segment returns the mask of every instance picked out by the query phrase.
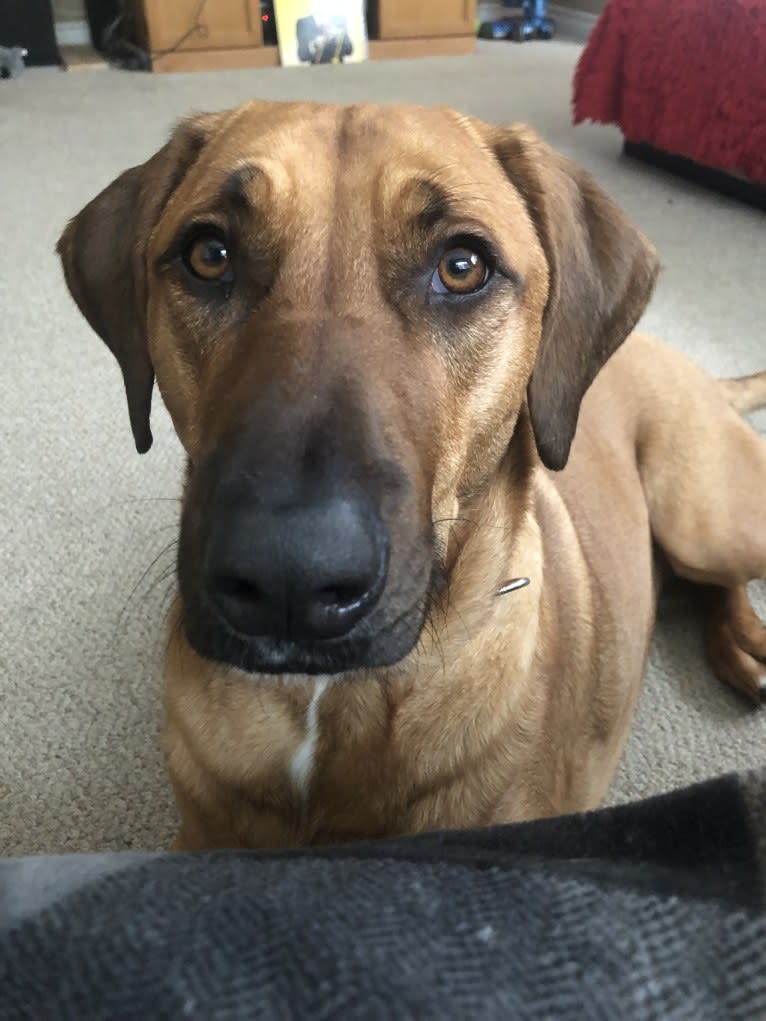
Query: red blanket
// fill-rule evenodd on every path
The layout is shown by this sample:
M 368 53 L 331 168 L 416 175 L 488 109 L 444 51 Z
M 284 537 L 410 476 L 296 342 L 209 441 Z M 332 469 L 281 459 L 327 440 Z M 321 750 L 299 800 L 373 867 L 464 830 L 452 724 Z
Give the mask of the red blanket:
M 574 123 L 589 120 L 619 125 L 628 140 L 646 143 L 705 165 L 743 174 L 755 183 L 766 184 L 766 0 L 609 0 L 579 61 L 574 83 Z

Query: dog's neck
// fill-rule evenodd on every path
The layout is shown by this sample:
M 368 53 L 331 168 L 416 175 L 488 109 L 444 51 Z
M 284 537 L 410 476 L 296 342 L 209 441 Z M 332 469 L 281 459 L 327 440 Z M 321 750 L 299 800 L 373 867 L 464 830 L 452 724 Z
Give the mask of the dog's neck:
M 471 523 L 464 523 L 449 571 L 448 585 L 415 651 L 397 666 L 329 685 L 321 696 L 320 726 L 308 807 L 337 804 L 365 789 L 369 807 L 357 806 L 352 836 L 364 834 L 366 818 L 380 825 L 389 815 L 399 821 L 411 811 L 413 829 L 443 825 L 449 801 L 458 806 L 468 786 L 477 788 L 472 797 L 487 798 L 487 812 L 494 796 L 493 759 L 528 755 L 523 727 L 508 745 L 513 719 L 530 722 L 545 712 L 545 692 L 516 682 L 530 674 L 539 649 L 538 632 L 543 590 L 542 540 L 534 509 L 535 466 L 527 460 L 527 447 L 513 444 L 500 470 L 482 495 L 463 511 Z M 495 594 L 505 580 L 521 575 L 530 578 L 530 585 L 504 597 Z M 482 763 L 476 763 L 476 735 L 483 735 Z M 429 816 L 439 804 L 441 816 Z

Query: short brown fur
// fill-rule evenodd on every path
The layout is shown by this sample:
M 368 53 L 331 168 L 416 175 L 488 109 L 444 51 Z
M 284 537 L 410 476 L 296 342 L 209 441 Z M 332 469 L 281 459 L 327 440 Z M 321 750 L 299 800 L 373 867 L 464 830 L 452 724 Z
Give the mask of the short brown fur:
M 353 419 L 414 482 L 409 502 L 391 523 L 393 602 L 422 589 L 424 569 L 412 552 L 428 533 L 448 585 L 431 593 L 430 623 L 411 652 L 394 666 L 354 671 L 327 686 L 317 704 L 316 744 L 306 782 L 296 782 L 294 760 L 307 736 L 307 712 L 318 682 L 310 677 L 262 678 L 200 657 L 184 636 L 180 596 L 171 614 L 166 662 L 166 756 L 182 819 L 177 848 L 262 847 L 331 842 L 428 829 L 514 821 L 597 807 L 608 789 L 631 723 L 652 629 L 658 588 L 667 567 L 705 588 L 709 654 L 718 674 L 758 703 L 766 658 L 764 630 L 747 602 L 746 582 L 766 576 L 766 445 L 737 415 L 766 399 L 766 374 L 720 385 L 670 347 L 632 331 L 649 298 L 658 267 L 655 252 L 593 181 L 522 126 L 498 129 L 444 110 L 252 103 L 240 110 L 186 121 L 158 156 L 121 177 L 72 221 L 59 243 L 68 283 L 81 309 L 121 362 L 138 449 L 150 445 L 149 406 L 154 374 L 189 459 L 184 515 L 198 512 L 198 466 L 242 431 L 254 407 L 267 406 L 274 388 L 297 409 L 273 443 L 287 452 L 317 393 L 333 413 Z M 237 215 L 248 250 L 247 281 L 215 315 L 187 291 L 163 260 L 184 222 L 216 212 L 227 181 L 246 193 Z M 456 228 L 479 224 L 493 233 L 513 273 L 474 305 L 440 313 L 421 301 L 411 282 L 422 272 L 433 222 L 444 218 L 443 195 Z M 528 588 L 497 598 L 496 588 L 516 575 L 530 578 Z

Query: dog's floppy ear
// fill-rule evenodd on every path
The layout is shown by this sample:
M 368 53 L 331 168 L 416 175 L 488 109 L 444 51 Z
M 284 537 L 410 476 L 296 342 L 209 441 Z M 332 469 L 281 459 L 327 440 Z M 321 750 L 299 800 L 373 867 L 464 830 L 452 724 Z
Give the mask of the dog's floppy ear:
M 200 153 L 221 115 L 201 115 L 181 122 L 168 143 L 144 164 L 124 172 L 70 221 L 58 243 L 57 250 L 62 260 L 67 285 L 82 313 L 116 357 L 123 374 L 131 425 L 137 450 L 142 454 L 151 447 L 150 411 L 154 374 L 149 354 L 146 318 L 147 289 L 146 258 L 148 239 L 166 203 Z
M 633 329 L 650 298 L 660 265 L 653 247 L 587 173 L 558 154 L 522 124 L 495 132 L 493 150 L 526 204 L 548 262 L 549 288 L 536 364 L 528 386 L 528 402 L 538 453 L 546 466 L 557 471 L 566 465 L 576 428 L 581 400 L 602 366 Z

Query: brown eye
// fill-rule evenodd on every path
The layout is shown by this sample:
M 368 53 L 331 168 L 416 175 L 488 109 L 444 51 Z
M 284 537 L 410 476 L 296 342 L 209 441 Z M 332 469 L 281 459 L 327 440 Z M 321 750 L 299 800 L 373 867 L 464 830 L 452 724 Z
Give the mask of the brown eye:
M 463 246 L 450 249 L 442 256 L 432 281 L 433 289 L 440 293 L 451 293 L 461 295 L 471 294 L 479 290 L 487 283 L 490 273 L 485 259 L 475 250 Z
M 214 235 L 200 235 L 188 247 L 184 255 L 184 260 L 189 270 L 199 279 L 209 282 L 217 282 L 225 279 L 231 266 L 229 247 L 223 239 Z

